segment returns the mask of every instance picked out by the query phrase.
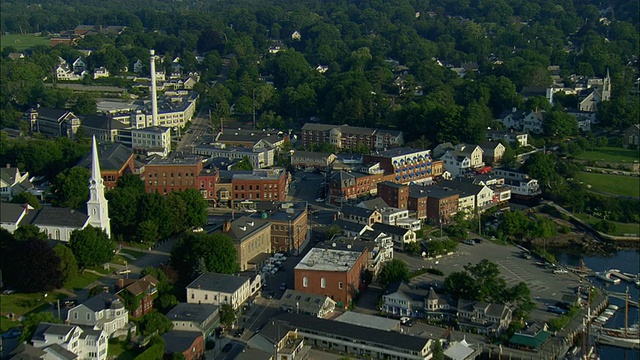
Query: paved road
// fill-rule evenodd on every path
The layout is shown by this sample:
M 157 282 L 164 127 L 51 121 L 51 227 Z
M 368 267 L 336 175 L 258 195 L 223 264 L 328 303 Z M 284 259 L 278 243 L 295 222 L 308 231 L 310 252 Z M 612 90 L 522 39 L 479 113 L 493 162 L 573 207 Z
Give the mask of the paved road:
M 184 134 L 182 134 L 182 139 L 179 140 L 176 150 L 178 152 L 192 153 L 194 146 L 204 141 L 209 142 L 213 142 L 213 129 L 211 126 L 209 118 L 209 110 L 207 107 L 203 107 L 194 117 L 191 122 L 191 124 Z

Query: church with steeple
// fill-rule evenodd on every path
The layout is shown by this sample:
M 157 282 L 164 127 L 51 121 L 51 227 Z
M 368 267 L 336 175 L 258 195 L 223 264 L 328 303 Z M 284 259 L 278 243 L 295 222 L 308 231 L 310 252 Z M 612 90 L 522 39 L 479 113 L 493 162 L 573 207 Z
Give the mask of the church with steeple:
M 45 205 L 40 209 L 35 210 L 29 206 L 2 202 L 0 211 L 2 215 L 2 227 L 12 233 L 19 225 L 30 224 L 36 226 L 46 233 L 50 240 L 70 241 L 72 232 L 76 230 L 80 230 L 90 225 L 103 230 L 110 238 L 110 221 L 108 213 L 108 203 L 105 197 L 105 188 L 101 174 L 97 148 L 97 142 L 94 135 L 92 144 L 91 161 L 91 174 L 88 186 L 90 195 L 87 203 L 86 212 L 72 209 Z
M 611 78 L 608 70 L 605 78 L 601 80 L 602 83 L 592 87 L 586 92 L 580 94 L 579 102 L 578 107 L 580 111 L 589 112 L 595 112 L 599 104 L 603 101 L 608 101 L 610 100 L 612 88 L 611 87 Z

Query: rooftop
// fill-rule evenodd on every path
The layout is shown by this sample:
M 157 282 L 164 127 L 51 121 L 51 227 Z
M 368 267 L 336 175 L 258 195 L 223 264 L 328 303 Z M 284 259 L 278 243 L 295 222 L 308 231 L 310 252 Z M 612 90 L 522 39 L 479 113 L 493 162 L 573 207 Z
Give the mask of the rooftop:
M 166 317 L 172 321 L 191 321 L 199 324 L 204 322 L 212 315 L 218 312 L 218 306 L 211 304 L 201 304 L 179 303 L 167 313 Z
M 275 180 L 279 179 L 285 173 L 284 169 L 270 169 L 266 170 L 255 170 L 250 173 L 235 173 L 231 176 L 233 180 L 251 180 L 266 179 Z
M 250 280 L 248 277 L 214 273 L 205 272 L 195 279 L 192 283 L 187 286 L 188 289 L 199 289 L 207 291 L 219 291 L 223 293 L 232 293 L 236 291 Z
M 394 319 L 390 319 L 378 316 L 363 314 L 350 311 L 344 313 L 336 318 L 335 317 L 335 321 L 371 328 L 383 330 L 395 330 L 399 328 L 399 321 Z
M 298 270 L 334 271 L 339 272 L 348 272 L 355 264 L 362 254 L 362 252 L 356 251 L 329 249 L 312 248 L 302 260 L 296 265 L 295 269 Z

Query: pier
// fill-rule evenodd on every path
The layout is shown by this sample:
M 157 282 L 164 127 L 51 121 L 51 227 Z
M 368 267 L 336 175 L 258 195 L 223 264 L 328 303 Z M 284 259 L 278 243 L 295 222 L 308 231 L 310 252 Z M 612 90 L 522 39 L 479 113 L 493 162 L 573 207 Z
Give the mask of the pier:
M 607 295 L 610 297 L 616 298 L 620 299 L 625 300 L 627 299 L 627 295 L 626 293 L 616 292 L 607 292 Z M 640 307 L 638 301 L 636 301 L 629 299 L 628 302 L 629 306 Z

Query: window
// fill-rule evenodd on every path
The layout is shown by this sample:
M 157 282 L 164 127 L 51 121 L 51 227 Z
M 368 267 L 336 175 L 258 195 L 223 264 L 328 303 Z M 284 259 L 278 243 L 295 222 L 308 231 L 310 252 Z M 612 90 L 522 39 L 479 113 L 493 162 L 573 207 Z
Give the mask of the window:
M 321 288 L 326 288 L 326 280 L 325 278 L 321 278 Z
M 343 289 L 343 283 L 341 282 L 339 282 L 339 289 Z
M 87 318 L 86 316 L 87 320 L 91 320 L 91 314 L 89 313 L 87 313 Z
M 306 277 L 303 277 L 303 287 L 308 287 L 308 277 L 304 276 Z
M 191 299 L 195 299 L 195 295 L 193 292 L 191 295 Z

